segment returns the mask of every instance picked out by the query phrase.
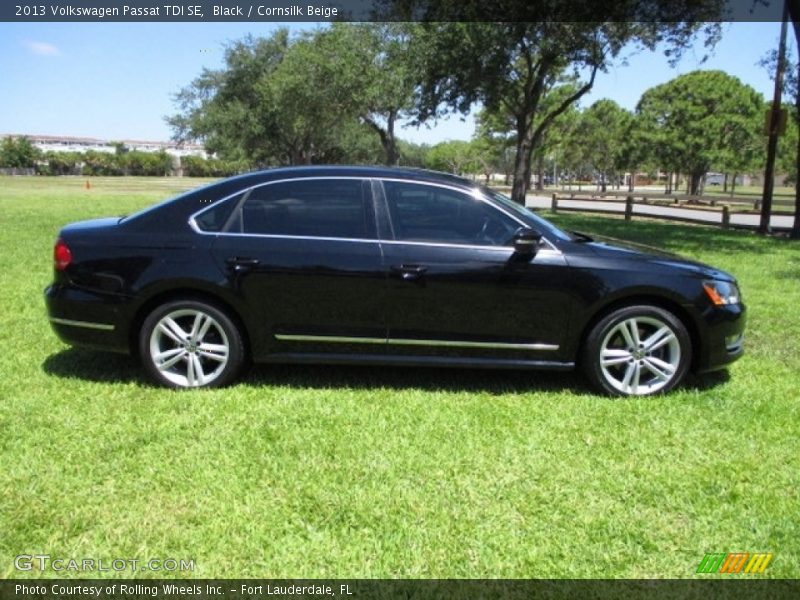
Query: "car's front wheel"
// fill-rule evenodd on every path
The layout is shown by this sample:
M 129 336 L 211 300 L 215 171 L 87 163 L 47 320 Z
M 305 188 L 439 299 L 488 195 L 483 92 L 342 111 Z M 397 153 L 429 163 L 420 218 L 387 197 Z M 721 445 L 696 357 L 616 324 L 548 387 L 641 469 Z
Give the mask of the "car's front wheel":
M 614 311 L 602 318 L 590 331 L 583 349 L 582 364 L 589 381 L 599 390 L 613 395 L 642 396 L 666 392 L 678 385 L 688 372 L 692 353 L 691 339 L 685 326 L 673 313 L 656 306 L 641 305 L 625 307 Z
M 238 374 L 244 362 L 245 353 L 241 334 L 237 326 L 226 313 L 215 306 L 199 300 L 177 300 L 163 304 L 152 311 L 144 321 L 140 334 L 140 351 L 144 365 L 153 378 L 161 384 L 175 388 L 212 387 L 221 386 L 231 382 Z

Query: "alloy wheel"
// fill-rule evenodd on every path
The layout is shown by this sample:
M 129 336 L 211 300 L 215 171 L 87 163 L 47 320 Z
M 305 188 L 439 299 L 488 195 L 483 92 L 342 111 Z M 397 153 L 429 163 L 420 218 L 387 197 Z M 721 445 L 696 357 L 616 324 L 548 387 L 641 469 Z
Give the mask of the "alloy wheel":
M 222 375 L 228 363 L 231 349 L 229 340 L 222 325 L 211 315 L 201 310 L 185 308 L 172 311 L 161 317 L 153 328 L 149 341 L 149 355 L 153 364 L 162 376 L 177 387 L 199 387 L 211 384 Z
M 671 325 L 660 319 L 652 316 L 634 316 L 619 322 L 610 329 L 601 342 L 599 359 L 601 372 L 607 384 L 624 395 L 646 395 L 658 392 L 669 385 L 679 371 L 681 363 L 681 345 L 677 333 Z

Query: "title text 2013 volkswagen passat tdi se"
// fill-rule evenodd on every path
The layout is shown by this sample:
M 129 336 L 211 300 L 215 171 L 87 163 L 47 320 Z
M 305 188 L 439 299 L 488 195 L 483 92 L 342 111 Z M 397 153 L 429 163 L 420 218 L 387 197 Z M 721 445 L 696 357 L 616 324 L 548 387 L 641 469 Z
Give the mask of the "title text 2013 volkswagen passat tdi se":
M 467 180 L 421 170 L 356 167 L 305 167 L 268 170 L 227 179 L 190 192 L 127 217 L 99 219 L 69 225 L 61 231 L 54 249 L 55 277 L 45 294 L 52 327 L 65 342 L 140 355 L 148 372 L 159 383 L 177 388 L 225 385 L 233 381 L 248 362 L 338 363 L 570 369 L 579 366 L 595 388 L 614 395 L 646 395 L 671 390 L 691 371 L 706 371 L 723 367 L 741 355 L 745 312 L 734 277 L 711 267 L 654 251 L 595 241 L 582 234 L 568 234 L 501 195 Z

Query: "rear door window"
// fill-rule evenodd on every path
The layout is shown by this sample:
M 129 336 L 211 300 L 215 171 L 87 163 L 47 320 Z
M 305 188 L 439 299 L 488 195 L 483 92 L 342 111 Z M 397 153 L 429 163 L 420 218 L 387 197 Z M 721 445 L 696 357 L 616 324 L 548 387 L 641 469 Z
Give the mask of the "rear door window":
M 240 205 L 227 230 L 249 234 L 360 239 L 374 239 L 374 219 L 371 209 L 371 199 L 366 192 L 366 187 L 362 179 L 311 179 L 281 182 L 253 188 Z

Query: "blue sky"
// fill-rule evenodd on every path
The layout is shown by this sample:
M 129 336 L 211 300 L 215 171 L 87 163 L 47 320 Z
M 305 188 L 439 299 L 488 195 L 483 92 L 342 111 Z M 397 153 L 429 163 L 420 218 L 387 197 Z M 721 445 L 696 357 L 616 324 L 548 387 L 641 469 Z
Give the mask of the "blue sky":
M 168 140 L 171 133 L 163 117 L 176 111 L 171 96 L 193 79 L 205 67 L 216 68 L 222 65 L 224 43 L 248 35 L 268 35 L 278 24 L 217 23 L 0 23 L 0 133 L 69 135 L 115 139 Z M 601 98 L 609 98 L 632 110 L 645 89 L 697 68 L 720 69 L 738 77 L 769 98 L 773 84 L 757 61 L 778 44 L 779 23 L 725 23 L 723 37 L 706 63 L 700 63 L 706 51 L 699 43 L 673 70 L 662 53 L 643 52 L 629 57 L 627 65 L 618 65 L 598 75 L 593 91 L 581 101 L 584 107 Z M 401 128 L 399 136 L 415 142 L 435 143 L 447 139 L 469 139 L 474 129 L 473 119 L 453 117 L 428 128 Z M 314 26 L 306 23 L 290 25 L 293 32 Z

